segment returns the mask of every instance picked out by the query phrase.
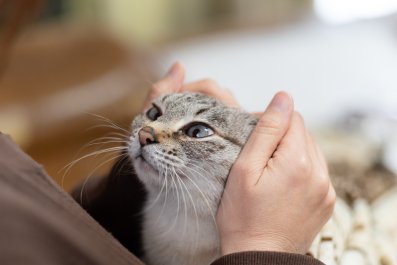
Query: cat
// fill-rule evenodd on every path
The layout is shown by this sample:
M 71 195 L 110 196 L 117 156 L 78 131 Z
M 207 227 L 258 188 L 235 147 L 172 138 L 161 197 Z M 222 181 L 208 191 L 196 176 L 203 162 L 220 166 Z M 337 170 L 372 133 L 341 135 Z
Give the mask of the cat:
M 206 95 L 194 93 L 177 93 L 163 95 L 155 100 L 147 111 L 137 116 L 132 123 L 132 131 L 128 143 L 128 154 L 131 159 L 135 172 L 147 191 L 147 197 L 143 212 L 143 237 L 144 259 L 149 265 L 198 265 L 209 264 L 220 256 L 220 246 L 215 219 L 216 213 L 230 169 L 258 120 L 255 116 L 239 109 L 229 107 L 217 100 Z
M 111 150 L 122 151 L 109 174 L 103 177 L 87 180 L 72 192 L 72 196 L 95 219 L 128 249 L 137 256 L 144 259 L 148 265 L 196 265 L 209 264 L 221 255 L 215 217 L 229 172 L 240 151 L 258 120 L 255 116 L 239 109 L 229 107 L 214 99 L 201 94 L 189 93 L 166 94 L 153 101 L 152 106 L 134 119 L 131 130 L 123 132 L 128 133 L 127 139 L 121 138 L 117 140 L 126 144 Z M 314 240 L 308 254 L 328 264 L 337 264 L 352 253 L 359 251 L 362 259 L 366 259 L 369 249 L 376 249 L 380 254 L 377 260 L 390 260 L 390 252 L 380 249 L 377 239 L 387 243 L 386 246 L 393 246 L 394 226 L 374 227 L 367 226 L 363 229 L 361 210 L 356 211 L 357 206 L 365 204 L 369 207 L 377 204 L 380 199 L 387 207 L 385 213 L 393 212 L 396 204 L 384 202 L 383 196 L 389 197 L 387 191 L 396 186 L 396 177 L 375 161 L 367 171 L 355 169 L 347 163 L 330 165 L 330 176 L 338 196 L 333 215 Z M 364 240 L 358 247 L 356 238 L 373 233 L 372 230 L 393 238 L 375 237 L 371 244 Z M 375 216 L 373 220 L 394 220 L 387 217 Z M 347 144 L 345 148 L 350 149 L 351 145 Z

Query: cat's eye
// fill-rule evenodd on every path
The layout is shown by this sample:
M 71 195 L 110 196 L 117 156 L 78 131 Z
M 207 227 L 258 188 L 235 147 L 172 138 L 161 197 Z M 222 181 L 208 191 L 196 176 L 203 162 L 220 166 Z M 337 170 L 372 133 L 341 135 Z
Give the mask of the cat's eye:
M 160 110 L 157 106 L 153 105 L 146 113 L 146 115 L 150 120 L 154 121 L 158 119 L 162 114 Z
M 185 134 L 190 137 L 195 138 L 202 138 L 210 136 L 214 134 L 214 132 L 208 125 L 201 123 L 194 123 L 194 124 L 187 126 L 184 130 Z

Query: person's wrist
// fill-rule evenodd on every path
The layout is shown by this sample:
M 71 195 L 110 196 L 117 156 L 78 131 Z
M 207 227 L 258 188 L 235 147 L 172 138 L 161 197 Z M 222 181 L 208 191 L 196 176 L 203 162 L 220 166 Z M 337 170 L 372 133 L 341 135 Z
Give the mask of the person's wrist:
M 223 239 L 221 243 L 221 254 L 225 255 L 233 253 L 249 251 L 260 251 L 283 252 L 301 254 L 294 244 L 288 238 L 281 236 L 270 236 L 260 235 L 262 236 L 243 237 L 231 238 Z

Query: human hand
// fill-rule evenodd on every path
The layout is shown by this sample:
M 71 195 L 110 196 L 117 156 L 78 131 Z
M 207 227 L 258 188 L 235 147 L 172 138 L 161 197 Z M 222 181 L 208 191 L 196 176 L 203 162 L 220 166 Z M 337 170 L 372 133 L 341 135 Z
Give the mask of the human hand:
M 260 119 L 230 172 L 223 197 L 217 215 L 217 222 L 219 230 L 221 243 L 221 251 L 223 255 L 235 252 L 256 250 L 285 252 L 305 254 L 309 248 L 316 235 L 332 214 L 336 196 L 328 175 L 325 159 L 305 128 L 301 116 L 293 110 L 293 103 L 291 97 L 287 94 L 280 91 L 274 98 Z
M 303 121 L 299 114 L 294 112 L 291 98 L 283 92 L 274 97 L 284 104 L 284 110 L 271 105 L 262 116 L 260 121 L 240 155 L 231 171 L 223 198 L 217 216 L 218 226 L 220 231 L 222 252 L 224 254 L 247 250 L 268 250 L 301 253 L 305 253 L 309 247 L 314 237 L 331 215 L 335 201 L 335 193 L 329 179 L 326 164 L 322 155 L 304 127 Z M 145 108 L 149 107 L 153 99 L 165 93 L 173 93 L 188 91 L 206 94 L 219 99 L 229 106 L 238 107 L 238 103 L 228 91 L 219 87 L 214 81 L 207 79 L 188 84 L 184 84 L 185 71 L 179 63 L 175 63 L 163 79 L 154 84 L 145 101 Z M 258 146 L 264 146 L 259 150 Z
M 165 76 L 160 80 L 153 85 L 148 94 L 145 100 L 144 105 L 144 109 L 149 108 L 153 100 L 163 94 L 169 93 L 188 92 L 193 92 L 205 94 L 216 98 L 224 103 L 229 106 L 238 107 L 239 105 L 231 93 L 227 90 L 220 87 L 217 83 L 210 79 L 205 79 L 198 81 L 186 84 L 184 84 L 185 75 L 185 71 L 182 65 L 178 62 L 173 64 L 173 65 Z

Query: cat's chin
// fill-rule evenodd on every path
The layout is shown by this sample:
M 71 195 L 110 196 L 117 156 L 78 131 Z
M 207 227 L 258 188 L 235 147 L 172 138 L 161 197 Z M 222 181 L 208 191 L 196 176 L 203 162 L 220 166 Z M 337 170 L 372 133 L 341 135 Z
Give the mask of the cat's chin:
M 144 183 L 151 186 L 155 185 L 155 186 L 159 185 L 159 172 L 148 162 L 147 162 L 143 157 L 139 156 L 133 160 L 133 165 L 136 173 L 139 179 Z
M 139 172 L 144 172 L 148 174 L 153 174 L 158 175 L 158 170 L 157 170 L 141 155 L 134 159 L 134 163 L 135 169 L 141 171 Z

